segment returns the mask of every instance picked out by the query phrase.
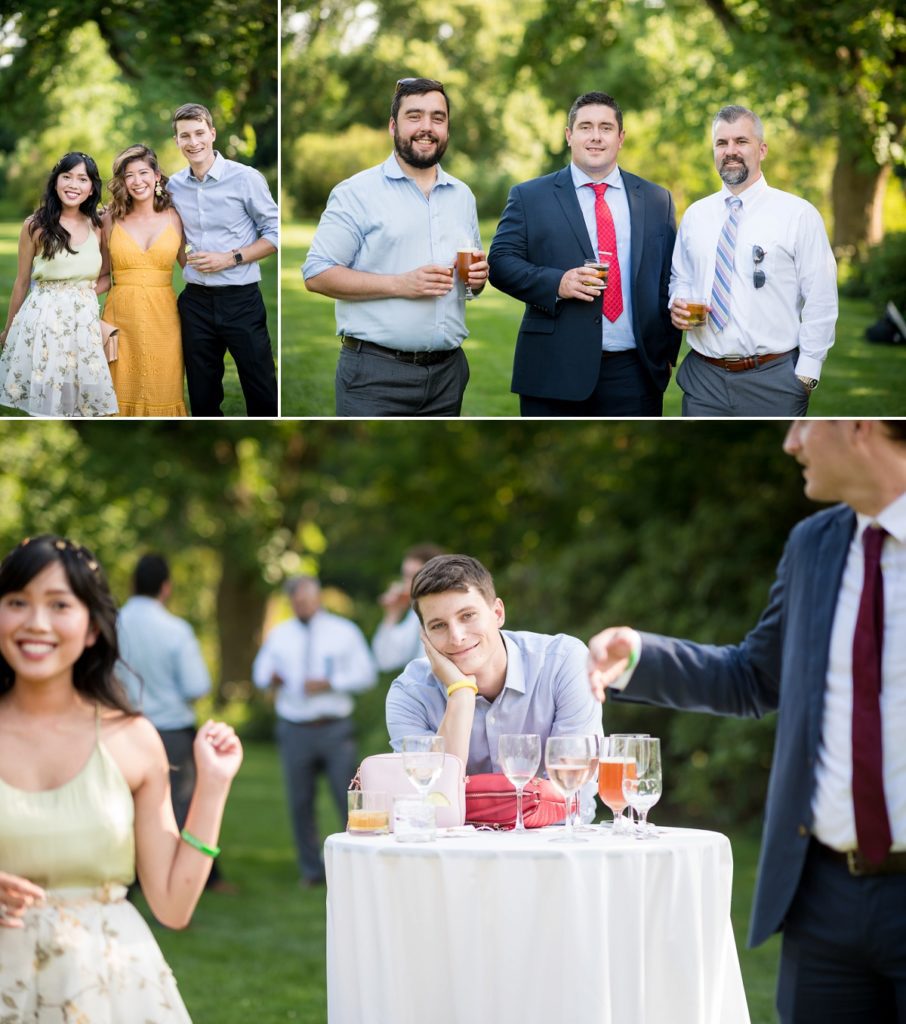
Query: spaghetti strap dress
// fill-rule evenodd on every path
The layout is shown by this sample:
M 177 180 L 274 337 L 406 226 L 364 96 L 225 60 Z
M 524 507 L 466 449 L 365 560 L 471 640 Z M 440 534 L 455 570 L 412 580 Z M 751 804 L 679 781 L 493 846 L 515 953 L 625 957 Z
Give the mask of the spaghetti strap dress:
M 115 222 L 111 232 L 109 244 L 113 284 L 104 308 L 103 320 L 119 327 L 118 358 L 110 366 L 121 416 L 183 417 L 188 415 L 184 400 L 183 380 L 184 372 L 180 324 L 172 278 L 173 270 L 181 241 L 180 232 L 169 222 L 147 250 L 142 249 L 122 224 Z
M 0 403 L 38 416 L 61 417 L 88 417 L 114 415 L 118 410 L 110 372 L 103 352 L 97 293 L 93 290 L 101 268 L 101 254 L 95 231 L 89 230 L 87 238 L 70 252 L 64 250 L 48 260 L 36 255 L 32 270 L 32 286 L 10 327 L 6 343 L 0 355 Z
M 126 897 L 127 887 L 135 878 L 134 807 L 130 789 L 112 756 L 101 741 L 98 719 L 97 739 L 88 762 L 74 778 L 56 789 L 34 792 L 21 790 L 0 781 L 0 866 L 6 871 L 27 878 L 47 891 L 47 901 L 26 911 L 23 929 L 0 927 L 0 1020 L 28 1024 L 122 1024 L 133 1021 L 151 1024 L 191 1024 L 173 975 L 144 919 Z

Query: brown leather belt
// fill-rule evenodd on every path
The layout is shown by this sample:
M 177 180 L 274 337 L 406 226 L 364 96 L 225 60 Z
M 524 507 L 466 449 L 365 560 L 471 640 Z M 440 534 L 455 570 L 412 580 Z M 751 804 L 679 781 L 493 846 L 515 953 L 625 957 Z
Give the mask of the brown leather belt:
M 745 357 L 719 358 L 706 356 L 693 349 L 694 354 L 704 361 L 722 368 L 731 372 L 738 372 L 750 370 L 790 354 L 795 349 L 787 352 Z
M 890 852 L 883 861 L 878 864 L 869 863 L 858 850 L 843 852 L 835 850 L 814 839 L 814 844 L 818 852 L 824 859 L 831 860 L 845 867 L 851 876 L 874 876 L 883 875 L 906 874 L 906 851 Z
M 456 354 L 459 348 L 430 351 L 406 351 L 394 349 L 349 336 L 342 336 L 341 340 L 343 346 L 351 350 L 368 352 L 403 362 L 419 365 L 433 365 L 444 361 Z

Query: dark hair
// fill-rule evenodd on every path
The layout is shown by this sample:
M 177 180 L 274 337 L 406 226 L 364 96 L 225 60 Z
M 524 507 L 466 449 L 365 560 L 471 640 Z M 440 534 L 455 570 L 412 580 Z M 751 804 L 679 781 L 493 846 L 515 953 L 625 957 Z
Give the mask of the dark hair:
M 405 78 L 397 82 L 391 106 L 391 118 L 396 122 L 401 101 L 404 97 L 412 95 L 424 95 L 431 92 L 439 92 L 444 96 L 448 118 L 450 113 L 450 102 L 442 82 L 426 78 Z
M 42 258 L 51 259 L 64 250 L 76 254 L 70 244 L 71 234 L 59 223 L 63 208 L 56 190 L 57 180 L 61 174 L 83 163 L 92 185 L 91 196 L 80 205 L 79 210 L 88 217 L 94 227 L 100 227 L 101 221 L 98 212 L 102 186 L 100 175 L 95 161 L 87 154 L 80 152 L 71 152 L 63 156 L 52 169 L 40 205 L 31 216 L 28 229 L 31 237 L 41 231 Z
M 496 593 L 492 576 L 486 568 L 476 559 L 470 556 L 460 554 L 438 555 L 428 561 L 418 572 L 413 579 L 411 589 L 411 602 L 421 622 L 423 621 L 418 604 L 419 597 L 456 590 L 465 593 L 471 585 L 490 603 L 496 599 Z
M 433 558 L 445 553 L 444 549 L 438 545 L 430 542 L 424 542 L 412 546 L 404 552 L 403 559 L 412 559 L 420 562 L 424 564 Z
M 892 440 L 899 442 L 906 442 L 906 420 L 902 419 L 896 420 L 881 420 L 880 422 L 883 424 Z
M 26 538 L 6 556 L 0 565 L 0 598 L 8 593 L 21 591 L 45 568 L 55 563 L 62 565 L 73 594 L 88 610 L 91 622 L 97 633 L 96 643 L 85 648 L 73 667 L 73 685 L 77 691 L 106 706 L 130 714 L 135 713 L 114 671 L 119 655 L 116 628 L 117 609 L 102 568 L 89 550 L 67 539 L 53 535 L 42 535 L 35 538 Z M 0 694 L 8 692 L 14 684 L 14 672 L 0 654 Z
M 613 97 L 603 92 L 597 91 L 592 91 L 580 95 L 573 103 L 569 110 L 568 117 L 568 128 L 572 132 L 578 110 L 582 107 L 588 105 L 603 105 L 612 108 L 615 113 L 619 131 L 623 131 L 623 117 L 621 108 Z
M 134 204 L 133 197 L 129 194 L 125 181 L 125 174 L 129 164 L 135 161 L 145 161 L 155 173 L 160 173 L 160 178 L 154 189 L 153 200 L 153 208 L 155 212 L 162 212 L 173 205 L 170 195 L 166 188 L 169 177 L 161 171 L 157 156 L 151 148 L 143 144 L 136 144 L 123 151 L 113 160 L 113 176 L 107 184 L 111 195 L 110 211 L 115 219 L 120 219 L 130 212 Z
M 154 554 L 148 554 L 140 557 L 133 574 L 133 586 L 135 594 L 155 598 L 159 595 L 162 587 L 171 578 L 168 563 L 162 556 Z
M 209 109 L 201 104 L 195 103 L 187 103 L 180 106 L 173 114 L 171 124 L 175 135 L 177 128 L 177 122 L 180 120 L 200 120 L 205 122 L 209 128 L 214 129 L 213 119 Z

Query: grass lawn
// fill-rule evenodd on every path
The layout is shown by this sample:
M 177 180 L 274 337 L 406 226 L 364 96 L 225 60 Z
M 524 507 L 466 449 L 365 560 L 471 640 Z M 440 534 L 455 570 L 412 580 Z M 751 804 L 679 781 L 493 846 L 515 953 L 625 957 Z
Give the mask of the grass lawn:
M 21 222 L 0 221 L 0 308 L 3 319 L 0 323 L 0 330 L 5 322 L 9 299 L 17 271 L 17 249 Z M 274 352 L 276 359 L 278 330 L 277 273 L 277 257 L 271 257 L 261 262 L 262 276 L 261 288 L 267 310 L 268 324 Z M 225 362 L 223 414 L 228 417 L 244 417 L 246 413 L 236 368 L 231 356 L 227 355 Z M 180 267 L 175 267 L 172 284 L 177 292 L 181 291 L 184 284 Z M 26 414 L 0 405 L 0 416 L 25 416 Z M 188 408 L 188 399 L 186 394 L 186 403 Z
M 282 303 L 282 413 L 287 416 L 334 416 L 334 375 L 338 350 L 333 300 L 306 292 L 299 272 L 316 226 L 314 221 L 283 225 L 281 263 Z M 813 416 L 906 416 L 906 351 L 901 347 L 871 345 L 864 340 L 864 329 L 881 315 L 868 302 L 842 299 L 835 344 L 828 357 L 819 386 L 809 405 Z M 471 369 L 471 379 L 464 396 L 463 415 L 478 417 L 518 416 L 518 398 L 509 392 L 513 352 L 524 305 L 488 286 L 482 296 L 469 305 L 467 318 L 470 334 L 464 345 Z M 682 393 L 672 380 L 665 395 L 665 416 L 680 416 Z M 495 225 L 489 222 L 482 224 L 482 237 L 489 248 Z
M 293 1021 L 315 1024 L 326 1023 L 325 940 L 325 891 L 299 889 L 276 749 L 268 743 L 246 743 L 246 759 L 230 799 L 221 841 L 223 874 L 241 888 L 237 895 L 205 894 L 187 931 L 173 933 L 153 923 L 154 932 L 175 974 L 193 1021 L 223 1024 L 274 1024 Z M 745 932 L 750 908 L 758 844 L 757 837 L 741 833 L 732 835 L 735 869 L 732 917 L 753 1024 L 768 1024 L 775 1019 L 772 1007 L 778 951 L 776 938 L 754 952 L 745 949 Z M 326 790 L 322 789 L 319 800 L 322 835 L 339 828 Z

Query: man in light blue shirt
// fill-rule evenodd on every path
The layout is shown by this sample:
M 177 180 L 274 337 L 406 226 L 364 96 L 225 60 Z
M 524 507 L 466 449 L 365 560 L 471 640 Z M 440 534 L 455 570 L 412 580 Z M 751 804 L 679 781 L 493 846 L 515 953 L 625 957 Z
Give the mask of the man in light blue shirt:
M 302 271 L 307 289 L 336 299 L 337 329 L 342 341 L 336 376 L 336 414 L 342 416 L 459 416 L 470 370 L 460 346 L 467 335 L 464 312 L 468 286 L 476 295 L 486 283 L 488 268 L 481 245 L 475 200 L 467 185 L 443 171 L 438 163 L 447 148 L 450 106 L 442 83 L 428 79 L 405 79 L 398 83 L 392 104 L 389 128 L 395 149 L 385 162 L 338 184 L 331 193 Z M 472 252 L 467 276 L 454 268 L 459 250 Z
M 185 228 L 187 262 L 183 272 L 187 285 L 178 298 L 190 406 L 193 416 L 222 416 L 224 357 L 228 350 L 235 361 L 249 416 L 274 417 L 278 414 L 276 375 L 264 304 L 260 291 L 261 272 L 257 262 L 278 251 L 279 212 L 263 176 L 254 168 L 226 159 L 212 147 L 217 136 L 209 110 L 200 104 L 184 104 L 172 116 L 176 143 L 189 165 L 171 177 L 167 186 Z
M 541 737 L 542 751 L 548 735 L 602 734 L 602 715 L 587 689 L 587 647 L 575 637 L 502 630 L 505 617 L 503 602 L 496 596 L 492 576 L 480 562 L 466 555 L 441 555 L 430 560 L 412 581 L 412 602 L 421 622 L 427 657 L 412 662 L 390 686 L 386 702 L 387 726 L 392 746 L 398 750 L 403 736 L 430 733 L 445 736 L 445 749 L 461 758 L 468 773 L 500 772 L 498 745 L 501 734 L 534 733 Z M 593 818 L 596 782 L 589 782 L 582 792 L 583 818 Z
M 117 622 L 121 661 L 116 670 L 127 689 L 131 701 L 151 722 L 161 735 L 171 768 L 171 795 L 177 823 L 182 829 L 194 788 L 195 768 L 192 748 L 196 732 L 193 702 L 209 692 L 211 680 L 197 640 L 189 623 L 169 612 L 165 606 L 173 591 L 167 561 L 159 555 L 149 554 L 140 558 L 133 575 L 134 594 L 122 607 Z

